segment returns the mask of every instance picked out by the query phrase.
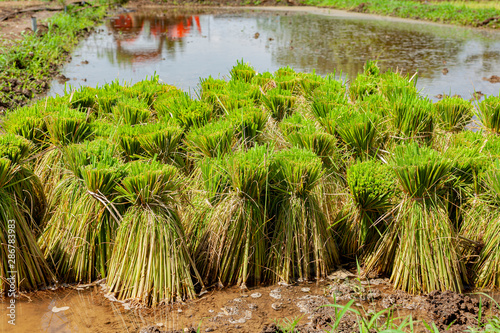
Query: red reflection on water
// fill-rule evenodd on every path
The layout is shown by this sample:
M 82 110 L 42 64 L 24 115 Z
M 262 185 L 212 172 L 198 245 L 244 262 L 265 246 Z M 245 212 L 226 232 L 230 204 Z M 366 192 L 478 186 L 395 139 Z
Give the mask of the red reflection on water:
M 186 16 L 166 17 L 137 15 L 133 13 L 124 13 L 109 21 L 108 27 L 115 38 L 118 60 L 128 62 L 135 63 L 156 60 L 160 59 L 165 41 L 167 44 L 167 48 L 171 47 L 172 42 L 178 42 L 191 33 L 195 27 L 200 35 L 202 31 L 199 16 Z

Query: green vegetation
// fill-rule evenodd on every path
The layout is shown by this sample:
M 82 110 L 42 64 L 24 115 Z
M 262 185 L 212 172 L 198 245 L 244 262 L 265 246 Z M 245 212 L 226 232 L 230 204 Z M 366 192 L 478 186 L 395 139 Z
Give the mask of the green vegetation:
M 48 84 L 60 65 L 64 63 L 72 50 L 78 42 L 96 23 L 102 19 L 105 13 L 105 7 L 89 8 L 81 10 L 69 5 L 67 13 L 57 14 L 41 23 L 48 25 L 47 31 L 40 34 L 26 32 L 20 40 L 9 46 L 9 51 L 0 52 L 0 109 L 6 109 L 26 104 L 33 97 L 46 91 Z
M 357 0 L 302 0 L 301 3 L 306 5 L 321 6 L 360 12 L 415 19 L 419 19 L 438 22 L 477 27 L 481 26 L 500 29 L 500 24 L 497 19 L 500 15 L 500 8 L 497 2 L 493 1 L 434 1 L 426 2 L 402 0 L 395 1 L 373 0 L 369 1 Z
M 8 219 L 16 219 L 19 247 L 32 261 L 19 261 L 19 290 L 34 290 L 55 280 L 87 283 L 104 277 L 118 299 L 132 299 L 148 307 L 193 298 L 207 286 L 241 286 L 324 278 L 341 263 L 357 263 L 364 271 L 389 276 L 395 287 L 415 294 L 436 290 L 462 291 L 466 283 L 485 288 L 500 287 L 500 216 L 497 211 L 500 204 L 500 138 L 493 121 L 480 120 L 478 133 L 465 130 L 472 114 L 494 115 L 499 97 L 490 96 L 474 110 L 468 102 L 453 98 L 434 103 L 421 97 L 415 87 L 415 78 L 391 72 L 381 73 L 375 61 L 368 63 L 349 89 L 341 80 L 296 72 L 287 66 L 273 73 L 256 74 L 250 65 L 238 61 L 229 80 L 207 78 L 202 81 L 199 101 L 172 86 L 161 83 L 156 75 L 131 86 L 113 82 L 97 88 L 81 88 L 60 97 L 46 99 L 6 112 L 0 138 L 1 254 L 3 263 L 7 257 Z M 365 331 L 374 328 L 375 322 L 363 321 Z M 3 266 L 0 277 L 5 281 L 7 266 Z M 386 329 L 400 329 L 391 323 Z

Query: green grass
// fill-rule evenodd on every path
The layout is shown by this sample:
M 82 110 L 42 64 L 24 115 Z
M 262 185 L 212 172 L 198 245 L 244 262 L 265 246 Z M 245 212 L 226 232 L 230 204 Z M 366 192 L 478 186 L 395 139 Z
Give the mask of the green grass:
M 435 22 L 446 23 L 469 26 L 481 26 L 485 20 L 500 16 L 500 10 L 499 5 L 495 2 L 448 2 L 449 1 L 424 3 L 415 1 L 395 1 L 373 0 L 368 2 L 361 0 L 302 0 L 302 4 L 317 6 L 322 6 L 348 10 L 360 8 L 362 12 L 407 18 L 426 20 Z M 496 28 L 500 28 L 500 24 L 493 22 L 485 25 L 487 27 Z M 366 4 L 362 7 L 359 7 L 362 3 Z
M 0 53 L 0 108 L 6 109 L 25 104 L 31 99 L 37 95 L 45 92 L 52 77 L 57 72 L 57 68 L 65 62 L 69 54 L 83 36 L 83 29 L 92 27 L 104 17 L 106 7 L 91 8 L 81 11 L 76 11 L 72 5 L 67 14 L 61 13 L 55 15 L 47 20 L 48 32 L 42 36 L 27 33 L 19 40 L 9 47 L 9 51 Z

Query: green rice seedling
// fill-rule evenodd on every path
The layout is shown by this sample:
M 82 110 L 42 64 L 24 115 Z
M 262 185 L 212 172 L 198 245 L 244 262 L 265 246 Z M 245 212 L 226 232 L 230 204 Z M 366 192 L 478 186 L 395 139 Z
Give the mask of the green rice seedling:
M 375 94 L 365 97 L 363 100 L 356 103 L 356 107 L 360 110 L 364 112 L 369 112 L 377 114 L 384 118 L 388 117 L 389 113 L 389 103 L 387 99 L 383 95 L 379 94 Z
M 322 159 L 324 166 L 328 167 L 329 169 L 336 166 L 337 160 L 338 158 L 336 150 L 336 141 L 335 137 L 316 128 L 314 121 L 305 118 L 299 114 L 295 114 L 290 117 L 286 118 L 281 122 L 280 126 L 288 141 L 295 147 L 307 149 L 313 152 Z
M 500 134 L 500 97 L 494 96 L 490 96 L 477 105 L 476 115 L 482 126 L 486 130 L 495 134 Z
M 347 105 L 347 98 L 345 93 L 345 89 L 332 89 L 329 85 L 325 85 L 318 88 L 313 92 L 311 105 L 312 113 L 317 119 L 324 118 L 334 109 L 342 106 Z
M 139 141 L 139 135 L 149 132 L 147 130 L 143 131 L 144 128 L 148 129 L 147 125 L 143 125 L 133 126 L 126 124 L 118 127 L 116 140 L 121 151 L 123 157 L 126 162 L 137 159 L 144 155 L 144 150 Z
M 489 210 L 486 214 L 487 220 L 476 218 L 477 215 L 473 215 L 474 219 L 470 223 L 480 224 L 480 228 L 475 228 L 476 235 L 481 235 L 481 240 L 484 244 L 479 254 L 478 259 L 474 265 L 474 280 L 476 287 L 481 288 L 496 289 L 500 287 L 500 215 L 499 211 L 500 203 L 500 164 L 497 159 L 494 164 L 484 175 L 484 181 L 487 191 L 484 197 Z M 477 223 L 482 220 L 484 223 Z M 479 212 L 484 214 L 484 210 Z
M 170 120 L 174 120 L 182 127 L 186 130 L 188 130 L 192 127 L 201 127 L 208 123 L 213 118 L 214 114 L 213 106 L 207 102 L 192 100 L 187 93 L 179 92 L 181 93 L 176 93 L 172 96 L 156 101 L 154 106 L 160 118 L 168 121 Z
M 207 199 L 212 207 L 216 206 L 216 205 L 223 197 L 227 192 L 229 188 L 229 180 L 227 172 L 224 170 L 225 162 L 223 157 L 215 157 L 213 158 L 205 158 L 199 162 L 199 166 L 201 171 L 203 183 L 203 187 L 205 194 L 206 199 Z
M 180 147 L 184 134 L 183 129 L 178 126 L 172 125 L 170 124 L 158 123 L 147 126 L 144 126 L 142 130 L 143 134 L 138 136 L 137 139 L 143 151 L 145 157 L 151 159 L 155 158 L 159 161 L 166 164 L 182 165 L 182 157 L 180 154 Z
M 233 125 L 235 129 L 235 136 L 241 141 L 243 146 L 249 147 L 256 142 L 259 135 L 264 131 L 266 124 L 268 120 L 268 116 L 261 109 L 254 107 L 246 107 L 239 109 L 235 110 L 228 115 L 228 119 L 230 120 Z
M 70 104 L 72 108 L 79 109 L 86 109 L 91 108 L 89 109 L 95 108 L 98 92 L 98 88 L 86 87 L 82 87 L 79 89 L 71 92 L 70 97 Z
M 159 76 L 155 74 L 149 78 L 136 83 L 130 88 L 137 93 L 139 99 L 143 101 L 150 107 L 152 106 L 157 96 L 164 91 L 163 85 L 159 81 Z M 172 88 L 169 86 L 167 86 L 167 90 Z
M 251 83 L 257 85 L 261 88 L 264 93 L 271 89 L 272 89 L 276 88 L 276 84 L 274 80 L 274 76 L 272 73 L 268 72 L 263 72 L 265 73 L 260 73 L 255 75 L 252 79 Z
M 227 114 L 233 111 L 241 108 L 250 107 L 258 104 L 261 99 L 262 93 L 259 86 L 241 81 L 230 81 L 227 86 L 225 91 L 218 93 L 215 97 L 215 101 L 214 108 L 220 110 L 220 114 Z
M 187 134 L 185 139 L 188 150 L 198 157 L 214 157 L 221 156 L 230 152 L 233 146 L 234 132 L 234 125 L 228 120 L 218 120 L 220 121 L 210 123 L 200 128 L 192 128 L 188 134 Z
M 391 103 L 397 100 L 402 96 L 411 96 L 415 98 L 419 97 L 419 93 L 417 87 L 416 89 L 417 78 L 416 74 L 411 77 L 409 75 L 403 76 L 396 72 L 388 71 L 381 76 L 381 81 L 379 85 L 379 89 L 382 96 L 386 97 Z
M 262 102 L 271 113 L 271 115 L 275 120 L 280 121 L 287 115 L 291 114 L 296 103 L 296 97 L 292 95 L 290 91 L 277 88 L 276 89 L 268 90 L 266 94 L 262 96 Z
M 59 108 L 51 111 L 47 118 L 47 127 L 50 141 L 54 146 L 64 145 L 81 142 L 90 138 L 92 134 L 90 128 L 88 117 L 86 113 L 71 109 L 66 106 L 63 106 Z
M 372 251 L 380 237 L 385 231 L 387 223 L 384 219 L 386 215 L 390 210 L 392 206 L 392 200 L 395 195 L 396 185 L 392 171 L 389 166 L 373 159 L 362 162 L 358 162 L 350 166 L 347 171 L 347 182 L 349 189 L 350 199 L 347 206 L 347 219 L 342 224 L 339 232 L 340 236 L 339 243 L 343 254 L 349 257 L 364 257 Z
M 47 125 L 44 118 L 45 114 L 45 108 L 39 103 L 32 106 L 20 108 L 7 113 L 3 120 L 3 124 L 2 125 L 6 132 L 19 135 L 29 140 L 38 145 L 42 145 L 46 141 L 47 131 Z
M 39 240 L 40 245 L 46 257 L 51 260 L 60 278 L 69 282 L 76 282 L 89 283 L 95 279 L 107 276 L 109 262 L 118 226 L 120 222 L 122 208 L 114 204 L 117 193 L 114 188 L 119 184 L 124 173 L 123 168 L 113 156 L 114 152 L 104 140 L 68 146 L 63 150 L 66 169 L 71 173 L 59 183 L 53 195 L 53 212 L 47 216 L 46 226 Z
M 434 104 L 436 117 L 435 117 L 438 128 L 448 132 L 457 132 L 462 131 L 467 124 L 471 121 L 473 114 L 473 106 L 469 101 L 456 97 L 448 97 L 448 96 Z
M 0 293 L 4 293 L 8 290 L 14 289 L 16 291 L 32 291 L 54 282 L 54 277 L 38 246 L 35 238 L 30 227 L 33 222 L 29 221 L 29 210 L 24 207 L 22 203 L 18 203 L 14 197 L 2 189 L 0 189 L 0 288 Z M 0 173 L 11 167 L 7 159 L 0 158 Z M 8 182 L 2 185 L 4 186 L 10 186 Z
M 35 147 L 33 143 L 29 140 L 21 136 L 14 134 L 4 134 L 0 136 L 0 157 L 7 158 L 15 164 L 19 164 L 30 155 L 33 151 Z
M 378 93 L 378 89 L 381 81 L 380 70 L 378 66 L 376 61 L 368 61 L 364 66 L 364 70 L 363 74 L 359 74 L 352 83 L 349 88 L 349 93 L 350 97 L 353 102 L 357 102 L 362 100 L 368 96 Z
M 337 136 L 337 126 L 339 122 L 343 119 L 347 117 L 355 112 L 354 107 L 350 105 L 342 106 L 337 106 L 330 109 L 326 116 L 321 118 L 316 118 L 320 124 L 323 129 L 328 133 L 332 135 Z
M 299 93 L 301 88 L 301 80 L 302 80 L 298 74 L 284 74 L 280 75 L 275 75 L 274 80 L 278 88 L 283 90 L 287 90 L 295 93 Z
M 337 120 L 336 132 L 346 147 L 347 150 L 352 152 L 356 158 L 371 158 L 377 154 L 381 144 L 378 131 L 380 121 L 380 117 L 375 113 L 355 111 L 353 114 L 344 113 L 338 121 Z
M 280 68 L 274 72 L 274 76 L 298 76 L 298 74 L 293 68 L 289 66 L 285 66 Z
M 242 59 L 241 62 L 237 60 L 237 64 L 230 70 L 231 80 L 237 81 L 240 80 L 246 82 L 251 82 L 254 76 L 255 78 L 256 73 L 255 69 L 248 63 L 244 63 Z
M 266 228 L 266 211 L 263 198 L 267 190 L 268 170 L 271 152 L 267 146 L 256 146 L 246 151 L 241 151 L 227 158 L 224 164 L 224 173 L 214 178 L 210 173 L 203 175 L 211 177 L 214 182 L 210 188 L 220 190 L 226 178 L 228 186 L 227 192 L 219 193 L 222 195 L 207 218 L 204 234 L 196 253 L 197 261 L 202 274 L 207 281 L 214 282 L 224 285 L 236 284 L 245 289 L 247 282 L 256 283 L 263 281 L 267 247 Z
M 133 125 L 145 123 L 150 119 L 151 113 L 146 102 L 133 98 L 123 98 L 112 108 L 117 122 L 121 122 L 122 121 L 126 124 Z
M 306 97 L 307 100 L 311 99 L 313 92 L 314 91 L 319 87 L 325 84 L 325 79 L 319 75 L 315 74 L 315 72 L 311 73 L 300 73 L 298 74 L 300 79 L 299 81 L 300 85 L 300 91 L 302 95 Z
M 12 166 L 16 171 L 12 176 L 8 190 L 11 195 L 15 198 L 15 202 L 24 207 L 23 209 L 29 216 L 28 222 L 34 223 L 30 226 L 34 234 L 38 234 L 41 221 L 46 208 L 46 198 L 44 193 L 42 184 L 31 168 L 32 164 L 28 162 L 29 158 L 36 152 L 35 145 L 30 141 L 21 136 L 10 134 L 0 135 L 0 158 L 6 158 L 12 162 Z
M 184 233 L 177 208 L 178 196 L 181 185 L 181 179 L 176 168 L 172 166 L 162 165 L 156 162 L 145 163 L 138 161 L 129 163 L 128 176 L 123 179 L 121 184 L 117 189 L 121 198 L 130 206 L 124 214 L 119 227 L 110 263 L 110 268 L 107 280 L 110 291 L 115 293 L 118 299 L 131 299 L 142 304 L 155 307 L 163 303 L 169 303 L 195 297 L 195 290 L 191 272 L 194 272 L 196 279 L 201 283 L 199 276 L 189 253 Z
M 318 190 L 318 185 L 323 175 L 321 160 L 312 151 L 296 148 L 275 153 L 270 166 L 271 183 L 272 187 L 271 206 L 275 216 L 270 227 L 271 233 L 271 242 L 267 265 L 270 280 L 289 282 L 296 278 L 303 279 L 320 278 L 326 275 L 339 261 L 339 255 L 335 241 L 324 212 L 321 208 Z
M 377 244 L 377 248 L 367 261 L 366 266 L 367 272 L 374 270 L 389 273 L 394 287 L 412 293 L 428 292 L 434 290 L 452 290 L 458 292 L 463 291 L 463 285 L 467 280 L 464 264 L 460 253 L 458 233 L 449 219 L 443 196 L 446 190 L 445 186 L 450 175 L 452 163 L 449 159 L 444 158 L 436 151 L 429 148 L 420 148 L 415 142 L 408 145 L 395 147 L 391 165 L 403 195 L 393 219 L 384 235 Z
M 429 142 L 432 138 L 434 127 L 434 120 L 432 112 L 433 104 L 427 99 L 423 99 L 409 95 L 404 95 L 399 97 L 392 103 L 390 115 L 391 125 L 395 140 L 415 140 Z

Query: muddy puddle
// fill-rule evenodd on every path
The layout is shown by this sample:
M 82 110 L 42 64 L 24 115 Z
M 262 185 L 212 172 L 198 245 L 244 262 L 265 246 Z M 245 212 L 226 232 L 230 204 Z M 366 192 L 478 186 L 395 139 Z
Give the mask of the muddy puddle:
M 344 305 L 353 300 L 352 307 L 368 318 L 378 312 L 388 309 L 381 318 L 404 318 L 410 315 L 416 320 L 434 321 L 438 327 L 446 327 L 453 320 L 464 326 L 457 326 L 455 331 L 459 332 L 477 321 L 479 295 L 463 295 L 451 293 L 433 293 L 422 296 L 412 296 L 392 289 L 387 279 L 359 279 L 346 270 L 338 270 L 323 281 L 256 287 L 244 291 L 237 287 L 208 291 L 195 300 L 152 309 L 138 308 L 129 302 L 119 302 L 107 293 L 104 284 L 89 286 L 72 286 L 30 294 L 16 300 L 16 325 L 14 329 L 2 319 L 0 326 L 1 332 L 139 332 L 143 333 L 186 332 L 277 332 L 275 325 L 297 320 L 301 332 L 320 332 L 329 331 L 336 317 L 336 309 L 327 304 L 339 304 Z M 342 318 L 337 332 L 355 332 L 357 328 L 356 317 L 349 313 Z M 3 300 L 0 314 L 5 318 L 7 301 Z M 415 326 L 425 331 L 421 322 Z M 499 300 L 500 294 L 495 296 Z
M 382 69 L 397 68 L 406 73 L 419 72 L 418 87 L 430 97 L 448 94 L 471 98 L 474 91 L 487 95 L 499 94 L 500 84 L 494 77 L 500 77 L 500 33 L 496 32 L 372 16 L 321 9 L 269 10 L 262 11 L 252 10 L 219 9 L 191 10 L 157 8 L 144 11 L 122 12 L 111 17 L 77 48 L 70 63 L 63 69 L 63 75 L 53 82 L 50 95 L 63 93 L 65 84 L 96 86 L 117 78 L 122 81 L 135 82 L 157 73 L 163 81 L 189 91 L 194 91 L 201 77 L 226 75 L 237 60 L 243 59 L 253 65 L 259 72 L 272 71 L 288 65 L 299 71 L 310 72 L 314 70 L 319 74 L 324 75 L 334 72 L 348 78 L 353 78 L 362 71 L 363 64 L 370 59 L 378 59 Z

